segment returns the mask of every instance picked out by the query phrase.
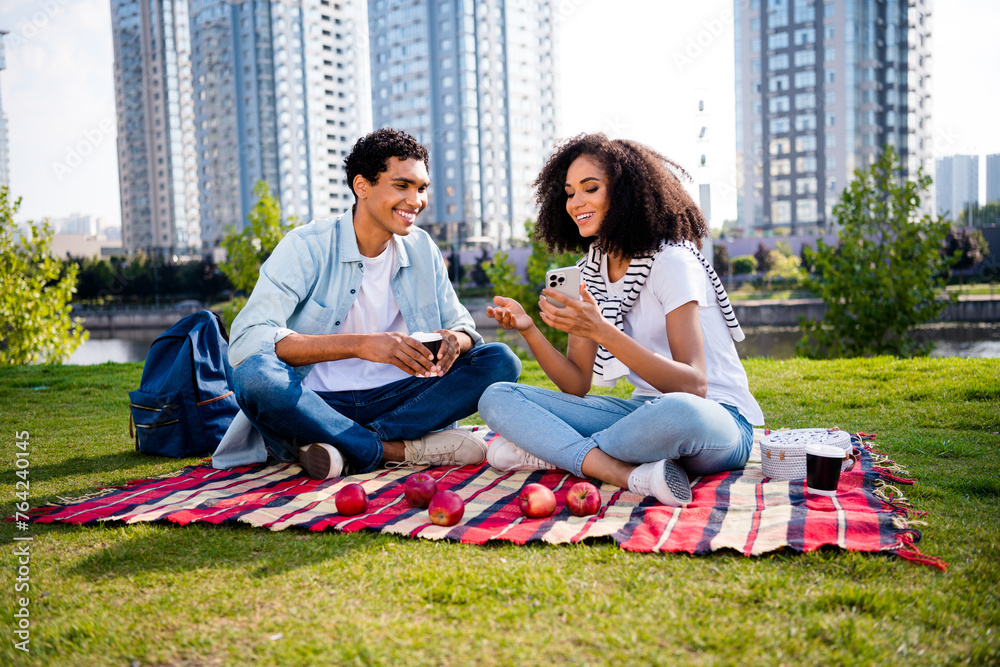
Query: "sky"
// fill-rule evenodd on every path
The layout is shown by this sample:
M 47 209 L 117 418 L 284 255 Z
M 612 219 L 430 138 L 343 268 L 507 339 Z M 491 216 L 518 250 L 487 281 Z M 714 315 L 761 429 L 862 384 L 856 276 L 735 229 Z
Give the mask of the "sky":
M 732 184 L 735 171 L 733 0 L 557 0 L 557 131 L 560 138 L 595 131 L 648 144 L 713 184 L 712 225 L 735 217 L 736 205 Z M 23 198 L 17 221 L 81 214 L 103 217 L 109 226 L 120 226 L 110 0 L 0 0 L 0 28 L 11 33 L 5 37 L 7 69 L 0 73 L 0 102 L 7 116 L 11 143 L 11 192 Z M 1000 42 L 994 35 L 1000 20 L 1000 3 L 996 0 L 936 0 L 932 17 L 932 90 L 935 155 L 1000 153 Z M 699 157 L 697 100 L 705 99 L 709 130 L 707 174 L 694 169 Z

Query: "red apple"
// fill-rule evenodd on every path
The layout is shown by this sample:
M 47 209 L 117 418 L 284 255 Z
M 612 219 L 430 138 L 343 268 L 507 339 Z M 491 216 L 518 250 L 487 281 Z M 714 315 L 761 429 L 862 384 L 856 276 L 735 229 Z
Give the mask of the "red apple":
M 437 485 L 435 480 L 430 474 L 423 472 L 419 472 L 409 476 L 404 485 L 404 496 L 410 507 L 423 509 L 428 507 L 431 500 L 437 492 Z
M 345 516 L 352 516 L 366 512 L 368 505 L 368 497 L 361 484 L 355 483 L 350 483 L 339 490 L 335 495 L 335 503 L 338 513 Z
M 452 526 L 457 524 L 462 518 L 464 514 L 465 505 L 463 500 L 457 493 L 446 490 L 442 490 L 437 492 L 430 501 L 428 509 L 431 522 L 437 525 L 444 526 Z
M 553 491 L 546 486 L 536 483 L 532 483 L 523 487 L 518 495 L 519 505 L 523 515 L 530 518 L 540 518 L 547 517 L 553 514 L 556 508 L 556 500 Z
M 571 514 L 581 517 L 596 514 L 601 506 L 601 494 L 597 487 L 588 482 L 578 482 L 570 487 L 567 494 L 566 501 L 567 508 Z

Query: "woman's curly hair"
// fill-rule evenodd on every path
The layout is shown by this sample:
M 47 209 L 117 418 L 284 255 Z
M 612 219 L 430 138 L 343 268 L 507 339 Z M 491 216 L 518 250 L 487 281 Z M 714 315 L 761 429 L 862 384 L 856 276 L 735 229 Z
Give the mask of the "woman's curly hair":
M 701 238 L 708 235 L 709 229 L 701 212 L 681 183 L 680 177 L 691 178 L 683 168 L 645 145 L 629 140 L 611 140 L 602 133 L 578 135 L 559 144 L 534 183 L 539 212 L 533 238 L 545 242 L 551 252 L 586 252 L 592 243 L 611 254 L 629 258 L 654 252 L 663 241 L 691 241 L 701 248 Z M 591 157 L 601 165 L 608 179 L 609 206 L 596 238 L 582 238 L 575 222 L 567 212 L 565 187 L 568 168 L 581 154 Z
M 428 169 L 428 150 L 409 134 L 403 131 L 390 128 L 382 128 L 361 137 L 344 160 L 347 181 L 353 191 L 354 178 L 359 174 L 372 184 L 377 182 L 380 174 L 388 170 L 388 161 L 391 156 L 403 160 L 412 159 L 421 160 Z M 357 192 L 354 197 L 357 201 Z

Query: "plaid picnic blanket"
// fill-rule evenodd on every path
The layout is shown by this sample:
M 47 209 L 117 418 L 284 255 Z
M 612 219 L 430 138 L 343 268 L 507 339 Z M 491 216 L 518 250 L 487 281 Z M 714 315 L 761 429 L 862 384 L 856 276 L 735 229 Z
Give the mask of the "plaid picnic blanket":
M 465 518 L 453 528 L 431 524 L 427 511 L 410 508 L 403 497 L 403 482 L 414 470 L 380 470 L 367 474 L 321 481 L 309 479 L 297 465 L 284 464 L 244 466 L 226 471 L 197 465 L 167 476 L 130 482 L 100 495 L 37 508 L 30 516 L 35 523 L 61 522 L 84 525 L 104 521 L 140 522 L 163 521 L 184 525 L 198 522 L 216 524 L 240 522 L 277 531 L 292 527 L 316 531 L 374 531 L 421 538 L 482 544 L 488 541 L 574 543 L 596 538 L 610 538 L 628 551 L 703 554 L 726 548 L 750 556 L 786 549 L 807 552 L 828 546 L 857 551 L 889 553 L 944 569 L 941 560 L 921 554 L 915 545 L 921 534 L 907 523 L 914 511 L 896 485 L 912 483 L 893 462 L 873 451 L 865 434 L 851 436 L 862 451 L 861 463 L 842 475 L 836 497 L 806 495 L 804 481 L 778 481 L 765 478 L 761 469 L 759 439 L 766 431 L 756 431 L 752 455 L 745 469 L 693 479 L 693 501 L 683 509 L 667 507 L 614 486 L 601 484 L 602 506 L 597 516 L 573 517 L 564 506 L 567 489 L 580 479 L 562 471 L 499 473 L 486 465 L 425 469 L 437 479 L 439 488 L 455 491 L 466 501 Z M 553 488 L 557 499 L 557 513 L 546 519 L 523 518 L 516 501 L 518 490 L 531 481 Z M 369 497 L 368 512 L 351 518 L 338 515 L 333 498 L 342 485 L 361 482 Z

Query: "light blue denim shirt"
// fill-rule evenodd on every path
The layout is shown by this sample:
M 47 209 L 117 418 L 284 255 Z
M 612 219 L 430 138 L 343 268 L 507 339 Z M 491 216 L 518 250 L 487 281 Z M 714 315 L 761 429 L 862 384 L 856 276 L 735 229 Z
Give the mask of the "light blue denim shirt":
M 230 363 L 235 368 L 254 353 L 273 354 L 276 343 L 291 333 L 310 334 L 332 334 L 337 332 L 355 300 L 363 278 L 363 263 L 353 224 L 352 214 L 348 212 L 336 218 L 316 220 L 290 231 L 280 242 L 261 268 L 259 279 L 245 306 L 233 322 L 229 350 Z M 450 282 L 441 253 L 427 233 L 414 226 L 407 236 L 394 235 L 396 266 L 391 282 L 392 291 L 409 332 L 449 329 L 467 332 L 477 347 L 483 342 L 468 311 L 459 301 Z M 303 379 L 313 367 L 309 365 L 295 368 Z

